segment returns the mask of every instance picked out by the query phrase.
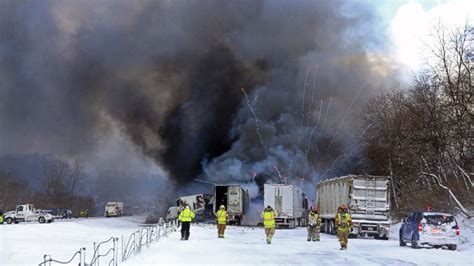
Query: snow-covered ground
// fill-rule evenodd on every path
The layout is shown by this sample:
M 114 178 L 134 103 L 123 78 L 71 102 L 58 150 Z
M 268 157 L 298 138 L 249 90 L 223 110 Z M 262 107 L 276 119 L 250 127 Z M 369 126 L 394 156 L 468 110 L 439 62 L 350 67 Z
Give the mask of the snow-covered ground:
M 0 225 L 0 265 L 38 265 L 43 260 L 43 255 L 48 254 L 59 260 L 67 260 L 78 250 L 82 247 L 86 247 L 86 253 L 90 258 L 93 247 L 93 242 L 98 242 L 106 240 L 113 236 L 117 237 L 129 234 L 138 228 L 138 223 L 144 221 L 144 216 L 131 216 L 133 217 L 111 218 L 96 218 L 82 219 L 58 220 L 51 224 L 25 223 L 7 225 L 7 224 Z
M 165 264 L 220 265 L 225 264 L 276 265 L 411 265 L 415 264 L 446 265 L 474 265 L 474 250 L 452 251 L 437 249 L 412 249 L 408 247 L 399 247 L 397 240 L 349 239 L 349 249 L 344 251 L 339 250 L 339 244 L 335 236 L 321 234 L 321 242 L 306 242 L 306 228 L 300 228 L 293 230 L 277 230 L 271 245 L 265 244 L 263 228 L 228 227 L 225 239 L 218 239 L 215 227 L 210 225 L 193 225 L 191 229 L 191 236 L 189 241 L 179 241 L 179 232 L 170 234 L 169 238 L 162 242 L 155 243 L 148 249 L 143 250 L 141 254 L 128 260 L 126 265 L 161 265 Z
M 300 228 L 293 230 L 277 230 L 272 245 L 265 244 L 263 228 L 238 227 L 228 226 L 225 239 L 217 239 L 217 231 L 214 225 L 192 224 L 190 241 L 181 241 L 179 232 L 170 233 L 169 237 L 151 244 L 149 248 L 143 248 L 141 253 L 131 258 L 122 265 L 153 265 L 174 264 L 203 265 L 241 264 L 256 265 L 274 264 L 283 265 L 333 265 L 337 264 L 352 265 L 410 265 L 414 264 L 427 265 L 474 265 L 474 219 L 463 221 L 459 219 L 461 227 L 461 244 L 458 251 L 452 251 L 437 249 L 412 249 L 408 247 L 399 247 L 397 238 L 399 225 L 392 226 L 392 239 L 388 241 L 368 239 L 350 239 L 348 251 L 340 251 L 337 238 L 322 233 L 320 242 L 306 242 L 306 228 Z M 120 218 L 103 218 L 60 220 L 52 224 L 23 223 L 16 225 L 0 225 L 0 265 L 36 265 L 41 262 L 44 254 L 51 254 L 54 258 L 62 260 L 70 258 L 80 247 L 87 247 L 88 262 L 93 249 L 93 242 L 103 241 L 112 236 L 118 237 L 128 235 L 137 229 L 144 217 L 124 217 Z

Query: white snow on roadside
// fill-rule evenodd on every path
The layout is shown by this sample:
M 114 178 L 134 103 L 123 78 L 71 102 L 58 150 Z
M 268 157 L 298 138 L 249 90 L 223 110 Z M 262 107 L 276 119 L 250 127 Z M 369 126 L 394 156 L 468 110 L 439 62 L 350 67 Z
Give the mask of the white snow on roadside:
M 402 248 L 398 244 L 398 232 L 400 224 L 393 225 L 391 231 L 391 239 L 387 241 L 370 239 L 349 239 L 349 249 L 341 252 L 335 236 L 321 234 L 321 242 L 306 242 L 306 228 L 298 228 L 294 230 L 277 230 L 272 245 L 265 244 L 263 228 L 240 227 L 228 226 L 225 239 L 218 239 L 215 225 L 192 224 L 190 241 L 180 241 L 179 232 L 170 233 L 169 237 L 151 244 L 149 248 L 143 248 L 141 253 L 131 258 L 122 265 L 164 265 L 168 264 L 207 265 L 239 264 L 254 265 L 381 265 L 474 265 L 474 219 L 466 220 L 456 217 L 461 227 L 461 244 L 458 251 L 453 251 L 438 249 L 412 249 L 408 246 Z M 75 219 L 66 221 L 60 220 L 52 224 L 23 223 L 16 225 L 0 225 L 0 265 L 38 265 L 42 260 L 44 254 L 51 254 L 55 258 L 61 260 L 69 259 L 80 247 L 87 247 L 87 262 L 91 259 L 93 243 L 105 240 L 112 236 L 118 237 L 122 235 L 126 236 L 138 229 L 143 217 Z
M 64 220 L 58 220 L 50 224 L 28 223 L 13 224 L 9 225 L 6 224 L 0 225 L 0 265 L 38 265 L 42 260 L 44 254 L 50 254 L 54 259 L 61 260 L 69 260 L 73 254 L 82 247 L 86 247 L 87 260 L 90 260 L 91 254 L 93 250 L 93 242 L 98 242 L 106 240 L 113 236 L 118 237 L 122 235 L 128 235 L 138 228 L 138 223 L 144 220 L 144 217 L 124 217 L 120 218 L 96 218 Z
M 306 228 L 298 228 L 294 230 L 277 230 L 272 245 L 265 244 L 263 228 L 228 227 L 225 239 L 218 239 L 215 227 L 210 225 L 199 225 L 193 224 L 191 230 L 191 236 L 189 241 L 179 241 L 179 232 L 170 234 L 169 238 L 162 242 L 155 243 L 148 249 L 144 249 L 140 255 L 130 259 L 124 265 L 162 265 L 171 264 L 214 265 L 230 264 L 261 265 L 343 265 L 411 265 L 416 264 L 427 265 L 474 265 L 473 250 L 453 251 L 438 249 L 412 249 L 408 247 L 400 247 L 396 238 L 388 241 L 369 239 L 349 239 L 349 248 L 345 251 L 340 251 L 338 242 L 335 236 L 323 234 L 320 242 L 306 242 Z

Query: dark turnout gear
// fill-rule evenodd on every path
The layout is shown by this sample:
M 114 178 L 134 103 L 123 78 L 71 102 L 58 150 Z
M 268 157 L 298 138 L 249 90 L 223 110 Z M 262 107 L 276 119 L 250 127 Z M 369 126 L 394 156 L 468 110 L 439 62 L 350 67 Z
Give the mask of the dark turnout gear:
M 261 218 L 263 218 L 267 244 L 271 244 L 271 241 L 275 232 L 275 217 L 277 216 L 277 212 L 273 210 L 273 208 L 269 206 L 267 206 L 263 212 L 261 214 Z
M 181 240 L 188 240 L 190 235 L 190 222 L 182 222 L 181 225 Z
M 314 209 L 309 213 L 308 218 L 308 236 L 307 241 L 320 241 L 320 230 L 321 220 L 318 213 L 316 209 Z
M 341 249 L 347 249 L 348 239 L 349 233 L 352 226 L 352 222 L 350 214 L 347 207 L 343 205 L 343 206 L 339 207 L 338 212 L 335 218 L 335 222 L 337 230 L 337 234 L 341 247 Z
M 178 219 L 181 223 L 181 240 L 188 240 L 190 235 L 190 224 L 193 218 L 194 220 L 195 216 L 195 213 L 190 210 L 189 206 L 185 206 L 187 207 L 182 211 L 180 213 L 178 217 Z

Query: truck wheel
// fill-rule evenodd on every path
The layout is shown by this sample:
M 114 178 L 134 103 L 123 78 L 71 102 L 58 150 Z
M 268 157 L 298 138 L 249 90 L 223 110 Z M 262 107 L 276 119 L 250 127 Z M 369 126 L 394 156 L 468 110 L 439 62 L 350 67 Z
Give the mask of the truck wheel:
M 327 233 L 327 229 L 328 225 L 327 226 L 327 221 L 323 220 L 322 223 L 321 228 L 321 232 L 323 233 Z
M 288 227 L 291 229 L 294 229 L 296 226 L 296 222 L 293 218 L 293 220 L 290 220 L 289 223 Z
M 38 221 L 40 222 L 38 223 L 42 223 L 41 224 L 46 222 L 45 218 L 43 217 L 39 217 Z
M 406 244 L 403 239 L 403 235 L 401 230 L 400 229 L 399 236 L 399 245 L 402 246 L 406 246 Z
M 415 234 L 413 234 L 412 237 L 411 242 L 411 246 L 413 249 L 417 249 L 418 247 L 418 243 L 415 239 Z
M 335 225 L 333 220 L 332 219 L 329 223 L 329 230 L 328 230 L 330 235 L 334 235 L 335 233 Z
M 8 217 L 7 219 L 6 217 L 6 222 L 7 224 L 11 224 L 13 221 L 14 220 L 10 217 Z

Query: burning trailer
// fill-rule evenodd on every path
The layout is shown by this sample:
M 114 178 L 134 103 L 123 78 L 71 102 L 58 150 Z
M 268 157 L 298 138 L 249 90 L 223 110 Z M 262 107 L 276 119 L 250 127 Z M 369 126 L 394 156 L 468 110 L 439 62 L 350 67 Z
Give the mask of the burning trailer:
M 241 185 L 215 185 L 214 192 L 213 203 L 213 207 L 214 215 L 218 211 L 220 206 L 223 205 L 225 206 L 227 211 L 230 224 L 240 225 L 248 209 L 249 205 L 249 196 L 248 191 L 244 189 Z
M 351 237 L 364 236 L 362 235 L 373 236 L 377 239 L 388 239 L 390 226 L 390 220 L 389 213 L 390 209 L 389 190 L 389 177 L 385 176 L 353 175 L 333 178 L 317 183 L 317 204 L 320 216 L 322 220 L 321 231 L 331 234 L 336 234 L 335 219 L 337 210 L 340 205 L 347 205 L 351 214 L 353 223 L 350 234 Z
M 209 194 L 195 194 L 193 195 L 183 196 L 178 198 L 176 202 L 176 206 L 169 207 L 166 217 L 167 220 L 177 219 L 180 211 L 186 207 L 184 206 L 190 206 L 191 211 L 195 212 L 196 216 L 195 221 L 205 221 L 214 219 L 212 208 L 212 200 L 213 196 Z
M 308 213 L 308 201 L 302 189 L 294 185 L 282 184 L 264 184 L 264 206 L 271 206 L 277 213 L 275 220 L 277 227 L 286 227 L 294 229 L 297 226 L 305 226 L 306 222 L 306 217 Z

